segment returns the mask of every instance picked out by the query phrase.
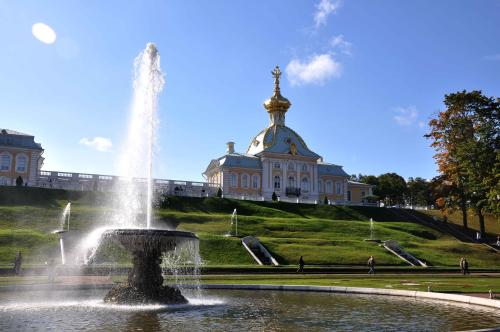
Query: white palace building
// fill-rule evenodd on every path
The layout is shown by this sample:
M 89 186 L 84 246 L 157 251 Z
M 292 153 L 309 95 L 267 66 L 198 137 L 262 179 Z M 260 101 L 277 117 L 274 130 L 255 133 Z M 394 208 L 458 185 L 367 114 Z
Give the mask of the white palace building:
M 170 195 L 201 197 L 216 195 L 220 187 L 224 197 L 254 200 L 271 200 L 274 192 L 280 201 L 311 203 L 324 202 L 325 196 L 330 204 L 366 204 L 365 198 L 372 195 L 373 186 L 349 180 L 349 176 L 341 166 L 324 162 L 321 156 L 310 150 L 299 134 L 285 125 L 285 115 L 291 105 L 290 101 L 281 95 L 279 86 L 281 73 L 277 66 L 272 73 L 275 79 L 274 94 L 263 103 L 270 117 L 269 126 L 257 134 L 251 141 L 245 153 L 236 153 L 233 142 L 227 143 L 227 150 L 225 155 L 211 161 L 204 172 L 205 182 L 161 179 L 154 179 L 155 191 Z M 126 180 L 118 176 L 42 170 L 43 160 L 43 150 L 40 144 L 35 142 L 32 135 L 22 133 L 2 128 L 0 135 L 0 185 L 15 185 L 16 178 L 21 177 L 28 186 L 87 191 L 113 191 L 117 182 Z M 138 186 L 146 185 L 146 179 L 134 179 Z
M 212 160 L 203 174 L 209 183 L 213 183 L 222 189 L 224 196 L 271 200 L 273 193 L 282 201 L 313 202 L 324 201 L 326 196 L 330 203 L 341 204 L 363 204 L 366 197 L 372 195 L 373 186 L 349 180 L 349 175 L 343 170 L 341 166 L 324 162 L 321 156 L 310 150 L 299 134 L 285 124 L 286 113 L 291 105 L 290 101 L 280 94 L 280 70 L 278 65 L 272 73 L 275 79 L 274 94 L 264 102 L 264 107 L 268 112 L 270 121 L 269 126 L 257 134 L 251 141 L 245 153 L 236 153 L 234 147 L 234 142 L 228 142 L 226 154 L 219 158 Z

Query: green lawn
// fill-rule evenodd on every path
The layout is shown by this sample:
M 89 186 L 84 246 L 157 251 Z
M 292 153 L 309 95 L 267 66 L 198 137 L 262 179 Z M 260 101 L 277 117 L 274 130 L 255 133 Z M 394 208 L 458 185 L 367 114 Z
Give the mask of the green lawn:
M 158 225 L 170 225 L 178 229 L 195 232 L 200 237 L 200 254 L 206 266 L 251 265 L 255 264 L 236 237 L 224 237 L 230 227 L 230 215 L 235 207 L 238 212 L 239 236 L 256 235 L 282 265 L 296 264 L 298 257 L 303 256 L 308 265 L 365 265 L 368 256 L 375 255 L 378 265 L 401 266 L 407 265 L 375 243 L 362 241 L 370 236 L 369 217 L 375 220 L 374 236 L 382 240 L 396 240 L 411 253 L 435 266 L 457 266 L 460 257 L 465 256 L 469 259 L 472 268 L 495 268 L 500 266 L 500 255 L 489 252 L 485 246 L 461 242 L 448 235 L 422 225 L 404 220 L 389 209 L 366 207 L 351 207 L 244 201 L 213 198 L 192 198 L 170 197 L 161 209 L 157 209 L 155 220 Z M 43 263 L 50 254 L 58 253 L 57 237 L 49 233 L 59 227 L 61 213 L 68 199 L 72 199 L 71 230 L 68 234 L 68 249 L 82 238 L 93 228 L 107 225 L 113 212 L 105 204 L 108 197 L 101 193 L 85 193 L 33 188 L 11 188 L 1 187 L 0 192 L 0 265 L 11 264 L 17 251 L 22 251 L 27 265 Z M 112 257 L 126 257 L 118 254 Z

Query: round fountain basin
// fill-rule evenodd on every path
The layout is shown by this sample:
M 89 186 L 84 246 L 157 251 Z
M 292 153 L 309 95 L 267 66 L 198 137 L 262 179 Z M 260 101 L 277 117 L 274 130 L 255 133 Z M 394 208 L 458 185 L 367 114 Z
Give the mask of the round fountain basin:
M 152 229 L 109 229 L 102 233 L 102 238 L 111 240 L 119 244 L 125 249 L 133 251 L 149 251 L 151 250 L 163 252 L 173 250 L 178 246 L 189 241 L 198 240 L 197 236 L 190 232 L 172 230 Z

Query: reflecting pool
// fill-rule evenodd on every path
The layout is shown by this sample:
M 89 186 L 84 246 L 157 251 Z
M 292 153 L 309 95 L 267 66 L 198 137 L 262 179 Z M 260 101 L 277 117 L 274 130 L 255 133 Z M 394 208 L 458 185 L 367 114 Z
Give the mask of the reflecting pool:
M 493 309 L 447 302 L 395 297 L 325 293 L 269 291 L 211 290 L 203 291 L 203 298 L 190 298 L 190 304 L 171 306 L 157 305 L 137 306 L 106 305 L 102 300 L 106 290 L 85 291 L 17 292 L 0 292 L 0 331 L 31 330 L 40 330 L 71 331 L 77 330 L 110 331 L 296 331 L 304 330 L 315 331 L 457 331 L 500 326 L 500 311 Z

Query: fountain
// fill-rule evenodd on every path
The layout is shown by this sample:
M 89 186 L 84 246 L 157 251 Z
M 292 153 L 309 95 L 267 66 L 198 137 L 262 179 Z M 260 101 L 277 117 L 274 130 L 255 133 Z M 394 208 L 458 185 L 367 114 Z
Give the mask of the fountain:
M 237 209 L 235 208 L 231 216 L 231 229 L 233 224 L 235 225 L 235 236 L 238 236 L 238 222 Z
M 86 242 L 93 243 L 87 247 L 95 252 L 102 241 L 111 241 L 131 253 L 133 266 L 128 276 L 127 283 L 114 286 L 104 298 L 105 302 L 120 304 L 144 304 L 148 303 L 167 304 L 180 304 L 188 302 L 177 287 L 171 286 L 164 286 L 161 266 L 163 254 L 173 251 L 184 243 L 198 240 L 194 233 L 152 228 L 153 181 L 152 177 L 155 136 L 158 122 L 157 113 L 158 96 L 162 89 L 164 82 L 161 70 L 159 53 L 154 44 L 148 43 L 146 48 L 135 60 L 134 98 L 126 148 L 122 155 L 120 166 L 120 172 L 126 180 L 119 182 L 116 187 L 117 199 L 110 227 L 97 230 L 97 234 L 91 234 Z M 132 179 L 139 175 L 146 175 L 146 185 Z
M 60 227 L 59 229 L 52 232 L 53 234 L 57 234 L 59 237 L 60 248 L 61 256 L 61 261 L 62 265 L 65 265 L 66 263 L 64 244 L 64 235 L 69 229 L 70 218 L 71 210 L 71 201 L 68 201 L 68 202 L 61 216 L 60 221 Z M 67 228 L 65 230 L 65 224 L 67 224 Z
M 374 223 L 373 218 L 370 218 L 369 221 L 370 234 L 370 238 L 368 239 L 366 239 L 363 241 L 374 242 L 380 243 L 381 241 L 377 239 L 374 239 Z

